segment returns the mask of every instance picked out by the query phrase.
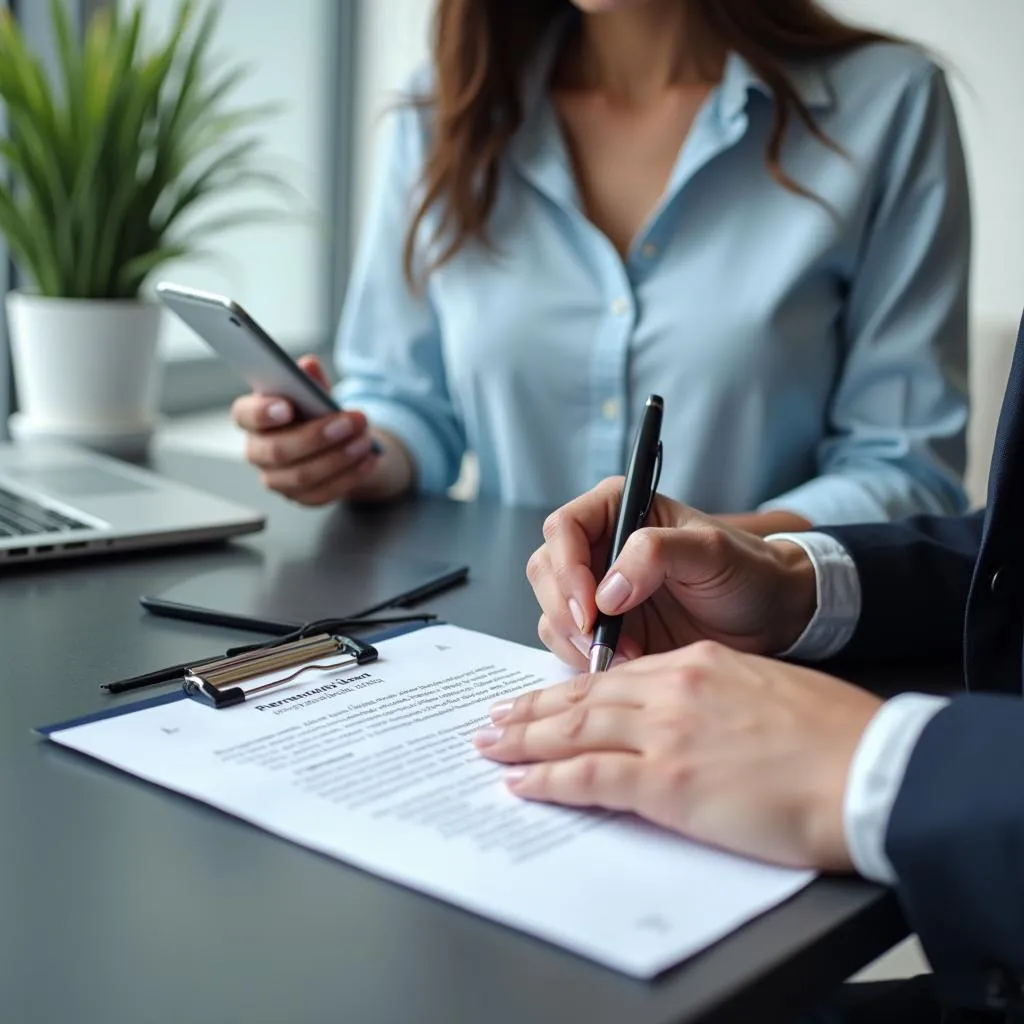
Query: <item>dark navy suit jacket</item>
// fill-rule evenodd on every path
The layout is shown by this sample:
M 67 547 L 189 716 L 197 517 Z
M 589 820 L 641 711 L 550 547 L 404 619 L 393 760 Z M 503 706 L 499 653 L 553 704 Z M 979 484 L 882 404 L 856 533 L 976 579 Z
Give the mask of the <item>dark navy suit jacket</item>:
M 1024 1013 L 1024 703 L 1021 699 L 1024 620 L 1024 327 L 1022 323 L 999 424 L 985 512 L 958 518 L 920 517 L 899 523 L 828 529 L 850 552 L 858 568 L 863 598 L 861 618 L 844 657 L 889 659 L 963 655 L 968 694 L 957 697 L 929 723 L 913 753 L 890 820 L 885 847 L 899 879 L 898 890 L 909 921 L 921 939 L 945 996 L 959 1005 Z

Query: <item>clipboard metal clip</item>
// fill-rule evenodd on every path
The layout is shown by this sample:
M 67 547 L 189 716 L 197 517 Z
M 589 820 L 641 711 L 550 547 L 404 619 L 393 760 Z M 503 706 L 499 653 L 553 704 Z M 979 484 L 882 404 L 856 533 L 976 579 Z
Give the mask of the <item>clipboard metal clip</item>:
M 361 665 L 377 660 L 378 652 L 373 646 L 349 637 L 323 632 L 290 641 L 264 645 L 190 667 L 185 670 L 183 688 L 189 695 L 203 698 L 217 708 L 224 708 L 243 702 L 251 696 L 260 695 L 290 684 L 306 672 L 344 668 L 350 665 Z

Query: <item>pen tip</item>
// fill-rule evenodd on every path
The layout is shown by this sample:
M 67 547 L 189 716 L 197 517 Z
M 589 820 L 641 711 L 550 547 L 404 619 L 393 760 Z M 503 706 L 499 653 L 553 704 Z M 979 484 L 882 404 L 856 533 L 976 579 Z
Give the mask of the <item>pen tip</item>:
M 656 394 L 651 394 L 648 398 L 646 404 L 653 407 L 663 408 L 664 403 L 662 397 Z

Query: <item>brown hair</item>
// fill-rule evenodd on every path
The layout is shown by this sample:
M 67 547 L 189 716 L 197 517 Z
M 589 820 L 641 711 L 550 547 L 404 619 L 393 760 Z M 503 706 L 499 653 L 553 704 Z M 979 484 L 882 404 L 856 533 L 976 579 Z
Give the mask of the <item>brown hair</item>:
M 428 211 L 439 204 L 441 215 L 433 242 L 444 244 L 425 272 L 444 264 L 470 239 L 486 240 L 486 224 L 496 198 L 502 154 L 522 122 L 521 90 L 523 70 L 546 33 L 572 6 L 568 0 L 437 0 L 433 34 L 434 87 L 432 94 L 415 101 L 432 109 L 433 135 L 422 178 L 422 197 L 416 208 L 405 240 L 404 269 L 410 283 L 416 279 L 415 256 L 416 235 Z M 815 198 L 780 168 L 780 151 L 790 116 L 795 115 L 821 143 L 836 148 L 823 134 L 786 74 L 785 64 L 832 56 L 875 42 L 892 41 L 892 37 L 849 25 L 829 14 L 813 0 L 682 0 L 708 37 L 744 58 L 770 89 L 774 100 L 774 117 L 765 155 L 770 176 L 792 192 Z

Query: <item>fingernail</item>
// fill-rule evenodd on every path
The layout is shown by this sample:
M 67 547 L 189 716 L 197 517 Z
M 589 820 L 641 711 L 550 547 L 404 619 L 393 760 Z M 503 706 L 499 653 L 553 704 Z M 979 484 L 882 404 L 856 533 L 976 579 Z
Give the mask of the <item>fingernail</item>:
M 489 747 L 497 743 L 502 737 L 504 730 L 496 727 L 491 726 L 482 728 L 476 732 L 473 738 L 474 743 L 479 747 Z
M 354 428 L 350 420 L 343 418 L 334 418 L 324 427 L 324 435 L 327 440 L 333 442 L 341 441 L 351 436 Z
M 582 608 L 575 598 L 570 598 L 568 602 L 569 609 L 572 616 L 581 633 L 586 632 L 586 622 Z
M 571 643 L 586 657 L 589 657 L 591 642 L 590 638 L 580 634 L 569 637 Z
M 526 767 L 514 766 L 505 770 L 504 777 L 507 784 L 514 786 L 522 781 L 526 777 L 527 771 Z
M 346 446 L 344 450 L 346 455 L 351 459 L 360 459 L 369 453 L 372 446 L 372 438 L 364 435 Z
M 291 420 L 292 414 L 290 404 L 284 401 L 273 401 L 267 409 L 267 414 L 270 420 L 276 423 L 283 424 Z
M 628 599 L 632 592 L 632 586 L 621 573 L 616 571 L 604 581 L 598 589 L 597 594 L 598 601 L 606 612 L 615 613 Z
M 514 705 L 514 700 L 504 700 L 498 702 L 493 705 L 490 711 L 491 720 L 496 723 L 501 721 L 508 717 Z

